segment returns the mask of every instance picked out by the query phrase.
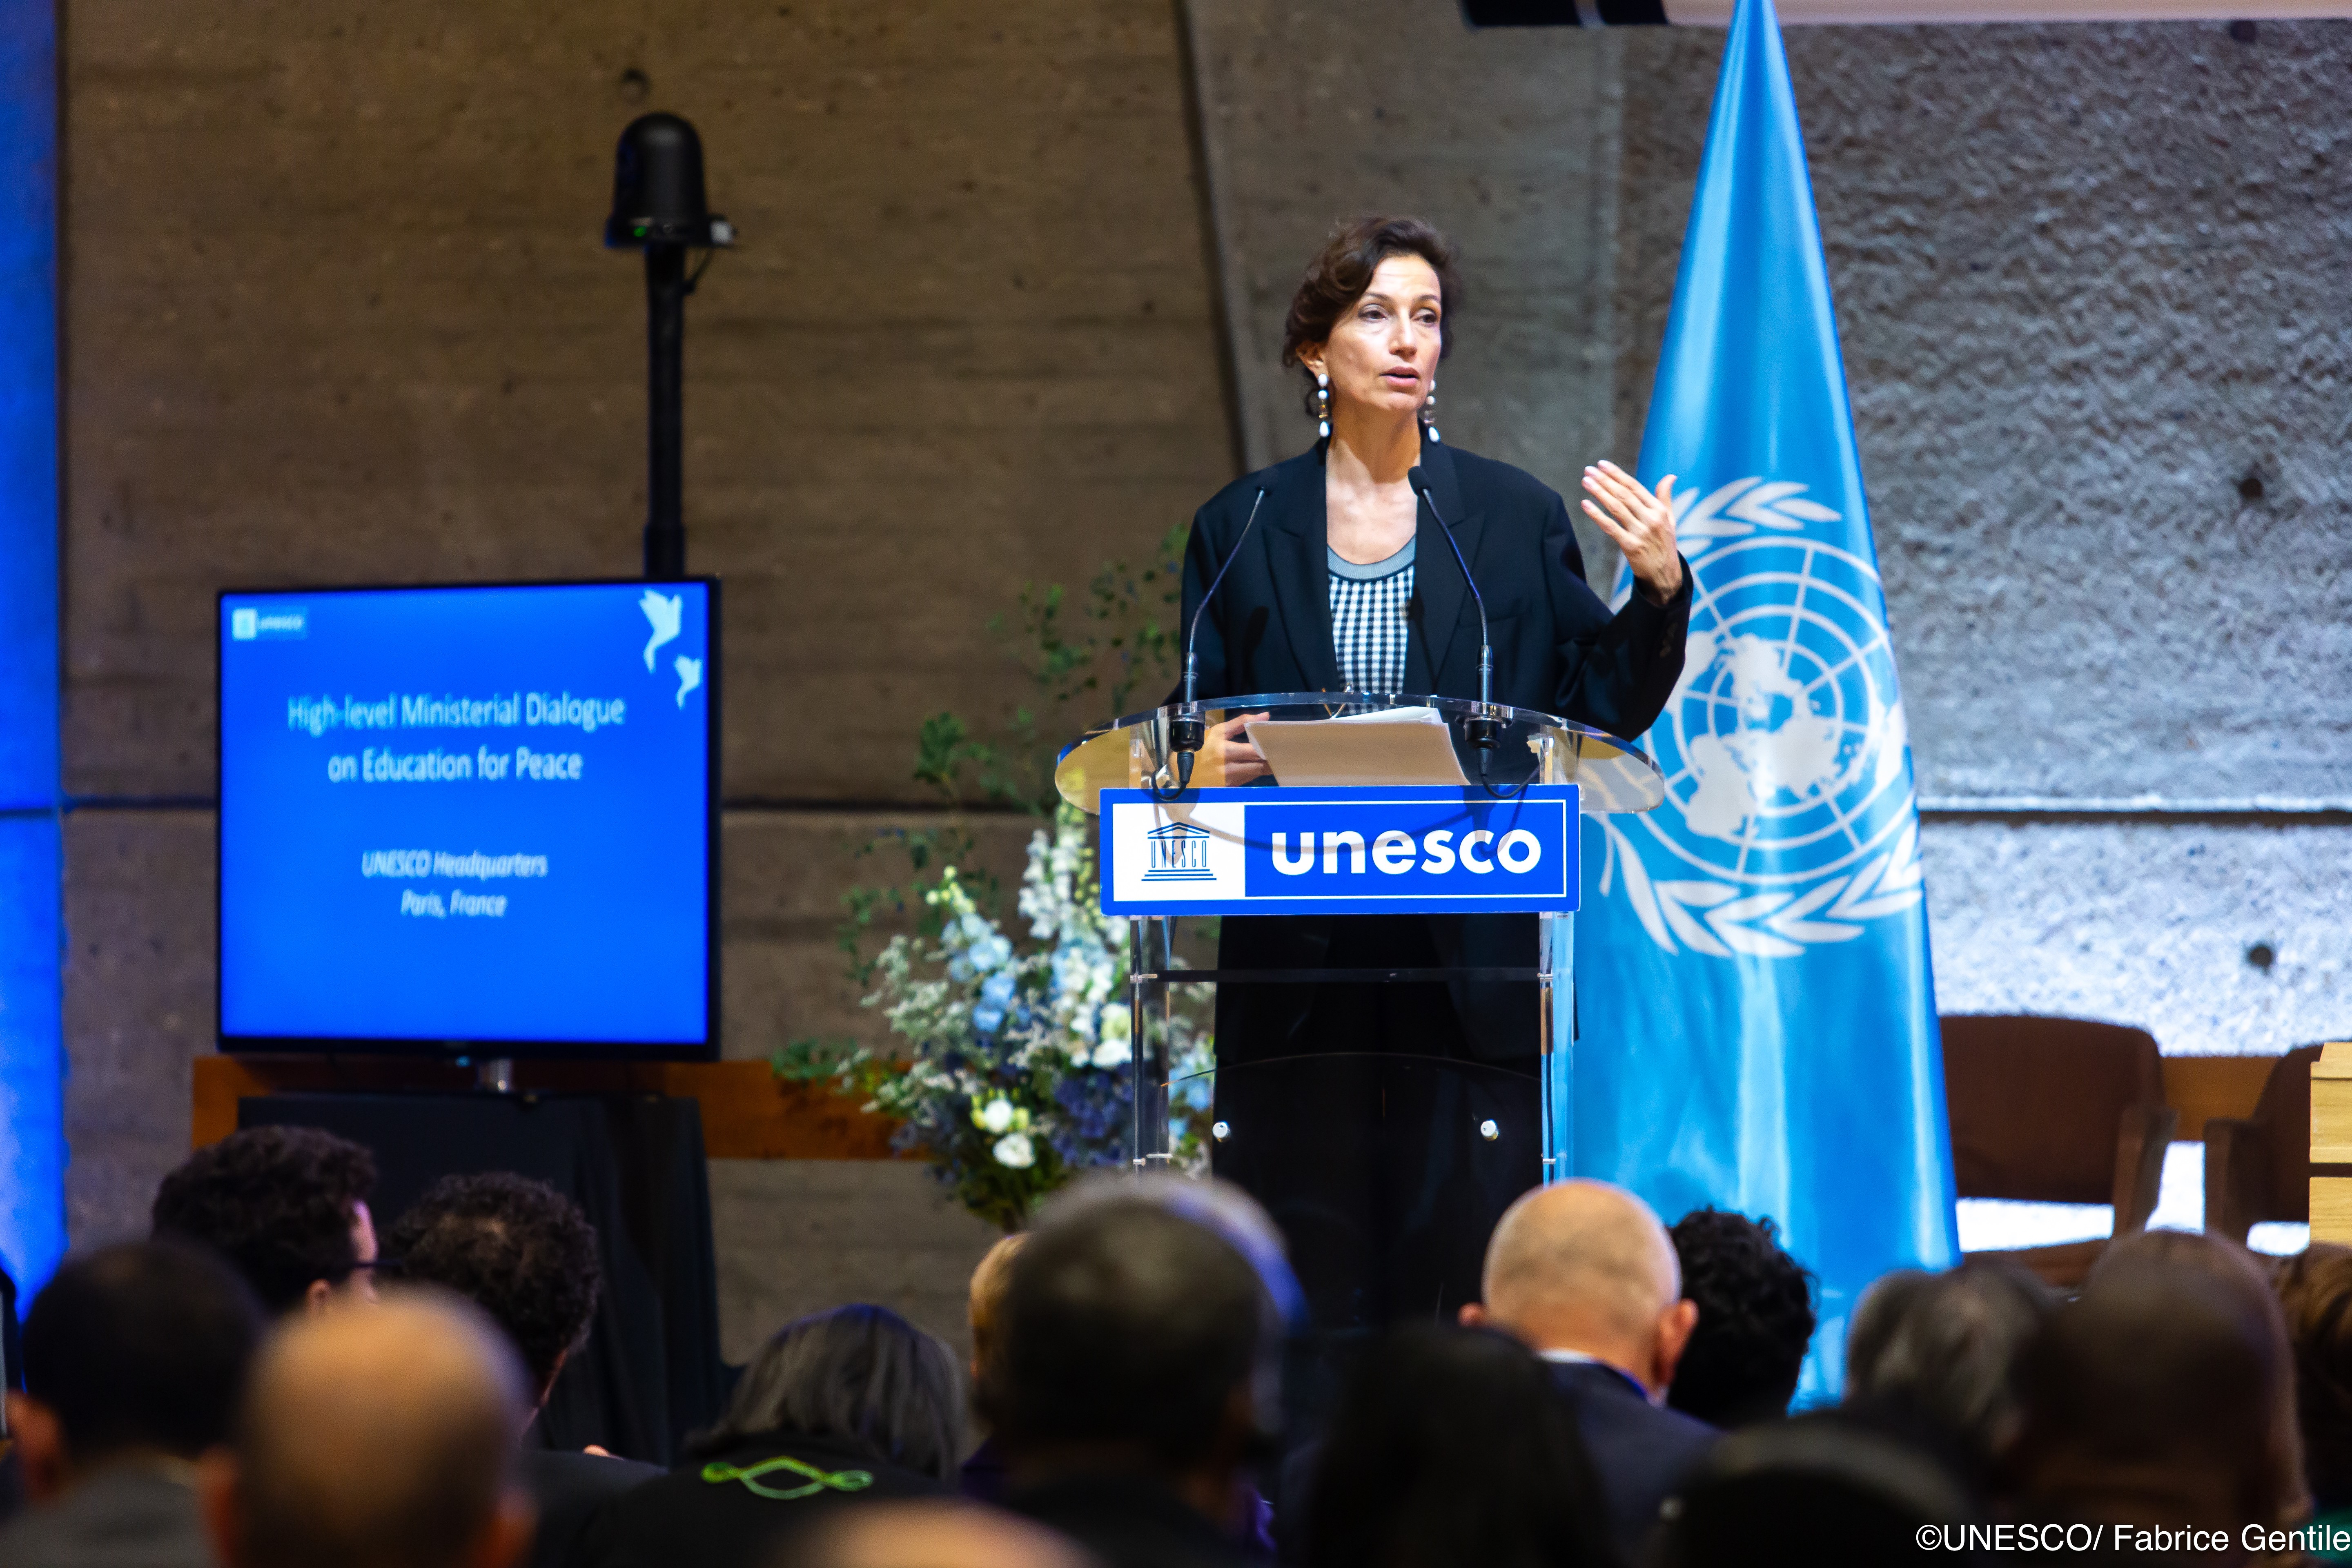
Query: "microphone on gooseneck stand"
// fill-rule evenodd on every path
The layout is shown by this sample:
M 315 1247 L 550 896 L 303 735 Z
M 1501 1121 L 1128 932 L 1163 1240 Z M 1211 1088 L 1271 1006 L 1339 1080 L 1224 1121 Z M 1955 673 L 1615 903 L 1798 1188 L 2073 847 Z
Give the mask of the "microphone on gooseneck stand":
M 1454 539 L 1452 525 L 1440 514 L 1423 469 L 1416 465 L 1408 472 L 1408 483 L 1439 523 L 1478 609 L 1481 627 L 1480 681 L 1479 700 L 1483 708 L 1491 708 L 1492 649 L 1483 596 Z M 1483 714 L 1465 722 L 1465 731 L 1472 744 L 1482 752 L 1490 751 L 1495 746 L 1498 725 L 1492 717 Z
M 1205 743 L 1205 725 L 1197 706 L 1197 637 L 1200 622 L 1227 572 L 1239 556 L 1267 490 L 1263 484 L 1257 489 L 1244 528 L 1223 564 L 1220 566 L 1195 610 L 1185 642 L 1181 708 L 1169 725 L 1170 742 L 1178 773 L 1177 795 L 1189 786 L 1195 755 Z

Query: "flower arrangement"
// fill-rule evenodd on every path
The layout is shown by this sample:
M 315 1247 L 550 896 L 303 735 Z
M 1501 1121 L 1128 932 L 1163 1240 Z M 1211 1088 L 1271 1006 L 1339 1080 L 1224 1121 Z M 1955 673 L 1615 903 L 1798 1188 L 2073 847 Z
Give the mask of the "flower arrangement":
M 1014 907 L 1026 936 L 1018 942 L 992 913 L 998 900 L 991 878 L 971 869 L 971 837 L 953 814 L 945 826 L 885 835 L 907 853 L 913 877 L 906 887 L 853 889 L 841 943 L 888 1034 L 881 1042 L 794 1041 L 774 1058 L 782 1077 L 830 1081 L 900 1121 L 896 1148 L 920 1155 L 965 1207 L 1010 1231 L 1024 1223 L 1038 1200 L 1084 1169 L 1129 1160 L 1135 1077 L 1126 922 L 1099 913 L 1091 820 L 1056 797 L 1045 731 L 1066 731 L 1124 709 L 1139 689 L 1165 689 L 1174 648 L 1162 623 L 1173 619 L 1184 529 L 1171 530 L 1141 570 L 1109 562 L 1076 595 L 1053 585 L 1023 590 L 1018 634 L 995 622 L 1037 706 L 1019 704 L 988 739 L 950 712 L 922 721 L 913 775 L 954 812 L 974 800 L 1032 810 L 1049 825 L 1033 834 Z M 1205 1170 L 1211 1094 L 1209 1032 L 1195 1011 L 1181 1010 L 1168 1022 L 1172 1153 L 1180 1170 Z M 912 919 L 869 961 L 863 942 L 883 918 Z M 1202 998 L 1178 991 L 1178 1009 L 1199 1008 Z
M 1008 1230 L 1019 1227 L 1040 1198 L 1088 1166 L 1124 1164 L 1129 1157 L 1135 1072 L 1125 921 L 1099 913 L 1089 822 L 1066 805 L 1057 809 L 1052 829 L 1033 834 L 1016 906 L 1030 941 L 1020 947 L 983 910 L 952 864 L 919 892 L 936 933 L 893 936 L 875 963 L 876 988 L 863 1002 L 882 1014 L 898 1050 L 856 1047 L 834 1069 L 841 1084 L 866 1091 L 869 1108 L 901 1120 L 894 1146 L 921 1156 L 964 1206 Z M 1179 1169 L 1205 1170 L 1211 1049 L 1207 1033 L 1190 1012 L 1175 1012 L 1168 1025 L 1171 1079 L 1171 1151 Z

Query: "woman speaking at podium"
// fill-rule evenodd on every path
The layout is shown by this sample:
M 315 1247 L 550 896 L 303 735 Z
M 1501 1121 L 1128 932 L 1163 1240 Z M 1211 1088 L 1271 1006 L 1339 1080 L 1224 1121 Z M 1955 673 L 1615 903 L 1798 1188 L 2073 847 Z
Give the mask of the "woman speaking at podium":
M 1192 627 L 1205 589 L 1230 564 L 1196 632 L 1199 698 L 1326 689 L 1477 698 L 1481 624 L 1444 526 L 1485 596 L 1494 655 L 1493 699 L 1633 738 L 1651 727 L 1678 680 L 1691 603 L 1690 577 L 1675 547 L 1669 478 L 1655 494 L 1607 461 L 1583 470 L 1581 508 L 1627 560 L 1637 588 L 1613 616 L 1589 585 L 1563 499 L 1525 471 L 1444 445 L 1435 427 L 1436 378 L 1460 292 L 1450 243 L 1420 220 L 1380 216 L 1341 226 L 1307 268 L 1287 312 L 1282 363 L 1300 368 L 1318 438 L 1309 451 L 1227 486 L 1197 512 L 1185 556 L 1181 629 Z M 1226 984 L 1217 993 L 1219 1170 L 1253 1192 L 1285 1228 L 1318 1333 L 1345 1335 L 1394 1320 L 1453 1314 L 1477 1293 L 1482 1251 L 1495 1218 L 1534 1179 L 1538 1035 L 1534 984 Z M 1221 931 L 1220 969 L 1530 967 L 1538 940 L 1534 915 L 1227 917 Z M 1268 773 L 1234 715 L 1210 728 L 1202 754 L 1208 778 L 1244 785 Z M 1409 1070 L 1398 1057 L 1436 1058 L 1475 1068 Z M 1516 1134 L 1495 1142 L 1473 1134 L 1492 1115 Z M 1408 479 L 1419 466 L 1427 502 Z

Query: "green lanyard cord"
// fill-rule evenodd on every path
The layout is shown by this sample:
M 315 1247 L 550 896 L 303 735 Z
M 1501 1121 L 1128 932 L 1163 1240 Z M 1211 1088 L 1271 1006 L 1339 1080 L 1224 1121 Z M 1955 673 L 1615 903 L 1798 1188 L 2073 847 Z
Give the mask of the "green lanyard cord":
M 703 1480 L 716 1485 L 737 1480 L 756 1495 L 776 1500 L 793 1500 L 812 1496 L 827 1489 L 847 1492 L 860 1491 L 873 1484 L 871 1472 L 854 1469 L 832 1473 L 788 1456 L 778 1456 L 746 1468 L 716 1462 L 706 1465 L 700 1473 Z M 807 1484 L 787 1489 L 764 1484 L 758 1478 L 775 1470 L 784 1470 L 807 1479 Z

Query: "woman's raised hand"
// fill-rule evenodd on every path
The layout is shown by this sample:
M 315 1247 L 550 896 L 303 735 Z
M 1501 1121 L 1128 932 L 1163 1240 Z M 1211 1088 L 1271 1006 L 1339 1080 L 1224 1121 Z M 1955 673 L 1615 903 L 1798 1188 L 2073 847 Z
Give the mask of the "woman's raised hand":
M 1589 493 L 1581 507 L 1622 553 L 1633 574 L 1648 599 L 1662 605 L 1672 599 L 1682 585 L 1683 570 L 1675 542 L 1672 499 L 1675 476 L 1663 478 L 1654 494 L 1632 475 L 1605 459 L 1583 471 L 1583 487 Z
M 1233 718 L 1208 727 L 1202 754 L 1207 779 L 1227 787 L 1243 785 L 1271 772 L 1264 758 L 1247 738 L 1243 727 L 1252 721 L 1268 719 L 1269 713 L 1260 712 Z

